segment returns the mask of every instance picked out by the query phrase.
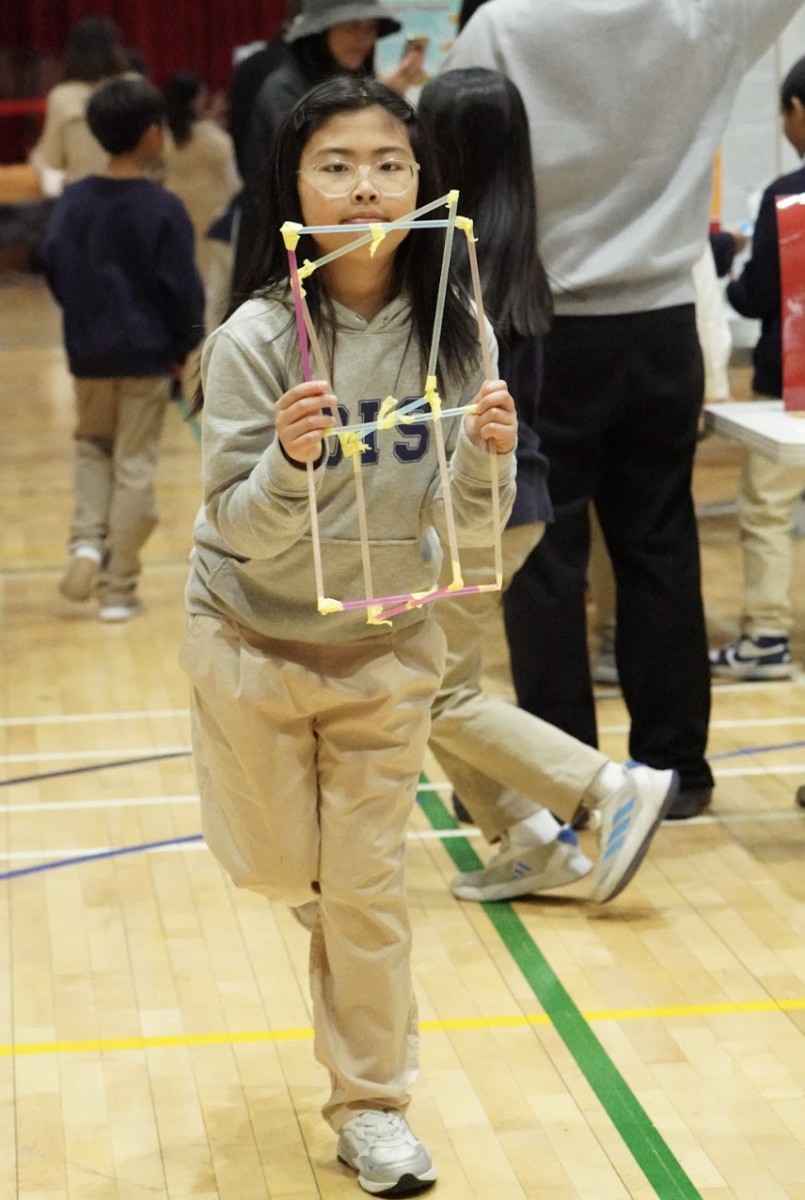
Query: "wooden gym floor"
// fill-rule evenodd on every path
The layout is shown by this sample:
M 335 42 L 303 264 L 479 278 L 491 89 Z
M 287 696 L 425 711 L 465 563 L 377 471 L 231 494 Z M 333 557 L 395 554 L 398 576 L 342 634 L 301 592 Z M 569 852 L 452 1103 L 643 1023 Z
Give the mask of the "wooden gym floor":
M 101 627 L 91 606 L 69 607 L 56 591 L 71 503 L 71 390 L 60 345 L 58 314 L 39 280 L 0 279 L 0 668 L 0 1196 L 9 1200 L 331 1200 L 359 1195 L 353 1174 L 335 1161 L 333 1136 L 318 1115 L 327 1082 L 313 1059 L 306 980 L 306 935 L 283 910 L 232 888 L 202 844 L 188 741 L 187 693 L 176 663 L 191 524 L 199 497 L 199 449 L 190 427 L 170 409 L 158 482 L 164 519 L 147 547 L 141 618 L 117 627 Z M 440 1167 L 440 1200 L 734 1200 L 805 1200 L 805 814 L 793 801 L 805 777 L 805 678 L 799 668 L 793 682 L 715 688 L 710 748 L 719 787 L 710 814 L 691 822 L 664 826 L 634 884 L 610 907 L 587 906 L 583 884 L 547 898 L 485 908 L 453 900 L 447 881 L 489 850 L 471 830 L 454 831 L 445 806 L 450 794 L 433 762 L 411 824 L 409 881 L 415 933 L 414 962 L 422 1020 L 422 1072 L 409 1117 Z M 735 520 L 721 517 L 701 521 L 705 590 L 713 642 L 736 632 L 741 590 Z M 739 454 L 711 437 L 701 447 L 695 490 L 700 504 L 733 497 Z M 627 721 L 619 694 L 611 689 L 598 696 L 603 749 L 624 757 Z M 797 663 L 805 650 L 805 558 L 797 544 Z M 489 686 L 509 692 L 501 632 L 489 651 Z

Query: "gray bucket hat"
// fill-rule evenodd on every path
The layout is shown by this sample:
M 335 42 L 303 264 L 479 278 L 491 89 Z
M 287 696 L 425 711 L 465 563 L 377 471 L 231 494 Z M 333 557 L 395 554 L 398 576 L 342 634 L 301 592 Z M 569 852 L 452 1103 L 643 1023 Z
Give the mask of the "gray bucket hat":
M 284 36 L 286 42 L 290 43 L 305 37 L 323 32 L 342 22 L 373 19 L 378 21 L 378 36 L 382 37 L 399 31 L 402 27 L 401 23 L 389 15 L 388 10 L 377 0 L 302 0 L 302 10 L 293 20 Z

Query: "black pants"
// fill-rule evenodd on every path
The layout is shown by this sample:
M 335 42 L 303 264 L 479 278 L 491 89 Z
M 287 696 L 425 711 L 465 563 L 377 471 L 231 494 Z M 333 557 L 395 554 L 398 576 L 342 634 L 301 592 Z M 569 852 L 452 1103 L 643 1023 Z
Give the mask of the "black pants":
M 617 590 L 616 656 L 623 695 L 631 717 L 630 755 L 653 767 L 678 769 L 683 789 L 712 786 L 712 776 L 705 758 L 710 702 L 710 679 L 702 598 L 698 538 L 691 488 L 698 419 L 703 397 L 703 370 L 693 305 L 619 316 L 557 318 L 545 344 L 545 373 L 538 428 L 550 466 L 549 484 L 557 518 L 504 595 L 504 610 L 518 704 L 592 746 L 598 743 L 586 634 L 585 590 L 589 551 L 588 503 L 594 500 L 613 565 Z

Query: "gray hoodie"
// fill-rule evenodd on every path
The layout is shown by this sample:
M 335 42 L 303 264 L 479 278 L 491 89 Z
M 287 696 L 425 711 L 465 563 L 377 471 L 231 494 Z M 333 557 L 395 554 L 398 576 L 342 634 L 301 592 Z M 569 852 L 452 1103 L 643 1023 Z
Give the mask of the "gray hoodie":
M 801 6 L 802 0 L 492 0 L 474 14 L 445 60 L 443 69 L 479 66 L 502 71 L 520 88 L 529 117 L 540 215 L 540 247 L 554 294 L 556 313 L 564 315 L 598 315 L 634 312 L 693 302 L 692 266 L 704 251 L 710 211 L 713 163 L 742 75 L 771 44 Z
M 274 402 L 303 376 L 291 301 L 253 300 L 242 306 L 206 343 L 201 365 L 205 400 L 202 428 L 204 502 L 196 519 L 187 601 L 190 612 L 223 616 L 270 637 L 317 643 L 342 642 L 371 636 L 384 628 L 368 624 L 365 610 L 318 614 L 306 470 L 294 466 L 284 455 L 275 436 Z M 375 596 L 425 591 L 436 582 L 442 557 L 437 529 L 444 529 L 444 509 L 432 423 L 416 422 L 365 435 L 362 468 Z M 390 303 L 370 322 L 337 304 L 332 384 L 347 424 L 375 420 L 381 401 L 391 394 L 399 400 L 422 396 L 424 382 L 419 346 L 412 330 L 408 300 L 401 297 Z M 315 470 L 325 594 L 341 601 L 365 597 L 359 540 L 353 464 L 331 437 L 328 453 Z M 463 417 L 444 418 L 443 427 L 450 464 L 451 492 L 460 545 L 491 545 L 492 533 L 489 455 L 472 444 L 463 429 Z M 482 382 L 480 367 L 473 367 L 465 381 L 446 380 L 442 396 L 445 409 L 471 402 Z M 514 455 L 498 456 L 503 523 L 514 500 Z M 427 611 L 421 607 L 394 618 L 396 625 L 421 620 Z

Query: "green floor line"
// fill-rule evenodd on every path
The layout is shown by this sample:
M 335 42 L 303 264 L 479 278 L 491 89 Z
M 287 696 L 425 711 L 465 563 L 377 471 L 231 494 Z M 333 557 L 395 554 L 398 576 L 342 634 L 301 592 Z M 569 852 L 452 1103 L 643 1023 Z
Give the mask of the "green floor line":
M 640 1168 L 661 1200 L 702 1200 L 699 1193 L 665 1142 L 509 903 L 495 902 L 481 905 L 559 1035 L 579 1067 Z M 438 830 L 458 828 L 457 824 L 436 793 L 428 791 L 420 793 L 418 800 L 432 827 Z M 444 839 L 442 845 L 460 871 L 478 870 L 483 864 L 467 839 Z

